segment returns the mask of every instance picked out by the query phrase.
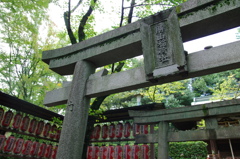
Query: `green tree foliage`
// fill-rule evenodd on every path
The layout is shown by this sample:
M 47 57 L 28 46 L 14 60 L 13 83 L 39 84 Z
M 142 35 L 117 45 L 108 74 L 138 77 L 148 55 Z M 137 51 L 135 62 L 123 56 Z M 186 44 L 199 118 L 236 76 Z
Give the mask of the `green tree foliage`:
M 43 101 L 45 94 L 45 92 L 61 86 L 58 82 L 62 81 L 62 77 L 49 70 L 47 65 L 41 61 L 41 55 L 42 49 L 47 49 L 52 47 L 49 41 L 45 41 L 41 31 L 43 26 L 44 19 L 47 19 L 47 9 L 50 2 L 49 0 L 34 1 L 28 0 L 24 1 L 20 0 L 16 0 L 12 1 L 2 1 L 0 4 L 0 27 L 1 33 L 1 43 L 2 47 L 0 57 L 0 75 L 1 91 L 17 97 L 26 101 L 33 103 L 37 105 L 43 105 Z
M 141 0 L 137 1 L 136 6 L 135 10 L 136 9 L 135 13 L 137 18 L 143 18 L 150 15 L 154 14 L 159 11 L 164 10 L 171 7 L 176 6 L 182 3 L 188 1 L 186 0 Z
M 180 81 L 176 82 L 153 86 L 125 92 L 109 95 L 102 104 L 102 109 L 105 110 L 121 108 L 123 108 L 137 105 L 137 96 L 141 96 L 141 104 L 160 103 L 165 103 L 166 108 L 171 108 L 185 106 L 190 105 L 193 100 L 193 93 L 187 88 L 188 84 L 188 80 L 183 80 L 185 81 Z
M 164 102 L 168 109 L 169 108 L 173 108 L 186 106 L 190 106 L 193 101 L 194 94 L 189 89 L 185 87 L 185 88 L 181 90 L 181 89 L 177 92 L 168 96 L 164 101 Z
M 215 96 L 211 99 L 216 100 L 220 100 L 236 98 L 240 96 L 239 89 L 240 85 L 240 81 L 237 81 L 236 77 L 235 79 L 235 75 L 229 75 L 229 76 L 221 81 L 222 82 L 217 83 L 215 88 L 213 90 L 212 88 L 213 96 Z
M 202 94 L 206 94 L 206 93 L 209 89 L 206 82 L 204 78 L 196 78 L 193 83 L 193 87 L 195 92 L 197 96 L 200 96 Z
M 198 97 L 202 95 L 211 95 L 215 96 L 211 99 L 214 100 L 221 100 L 225 99 L 236 98 L 239 96 L 240 74 L 240 69 L 234 69 L 236 70 L 232 70 L 219 73 L 212 74 L 200 77 L 197 77 L 193 79 L 193 84 L 192 84 L 194 91 L 195 97 Z M 238 32 L 236 34 L 236 38 L 239 39 L 240 39 L 240 28 L 237 28 Z
M 240 73 L 240 69 L 236 69 L 236 70 L 227 71 L 204 76 L 195 78 L 193 80 L 193 84 L 192 84 L 194 91 L 195 96 L 197 97 L 201 95 L 212 95 L 216 96 L 212 99 L 218 99 L 223 100 L 221 99 L 229 98 L 229 93 L 234 93 L 237 95 L 231 96 L 231 98 L 236 97 L 238 96 L 239 86 Z
M 207 143 L 206 143 L 202 141 L 193 142 L 189 141 L 190 142 L 175 142 L 169 143 L 169 151 L 170 149 L 169 156 L 170 156 L 174 159 L 184 159 L 182 158 L 194 159 L 198 158 L 199 159 L 205 159 L 207 155 Z
M 190 105 L 193 100 L 193 94 L 188 88 L 188 86 L 189 80 L 185 80 L 181 81 L 170 83 L 148 87 L 130 91 L 119 93 L 114 94 L 110 95 L 106 98 L 102 104 L 102 110 L 107 110 L 112 109 L 123 108 L 137 105 L 137 96 L 141 95 L 141 104 L 160 103 L 165 103 L 166 107 L 169 108 L 178 107 L 183 106 Z M 124 70 L 132 69 L 141 66 L 143 66 L 143 58 L 132 58 L 134 59 L 130 59 L 126 60 L 123 69 Z M 104 67 L 110 71 L 111 71 L 111 67 L 110 66 L 106 66 Z

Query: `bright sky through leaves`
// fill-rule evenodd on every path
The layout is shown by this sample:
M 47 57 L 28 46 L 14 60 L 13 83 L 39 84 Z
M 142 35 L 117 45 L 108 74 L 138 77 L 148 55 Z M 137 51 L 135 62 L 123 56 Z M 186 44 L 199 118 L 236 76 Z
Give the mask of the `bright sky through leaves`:
M 221 45 L 222 45 L 233 42 L 238 40 L 240 40 L 236 38 L 236 33 L 238 32 L 237 28 L 235 28 L 219 33 L 205 37 L 184 43 L 184 49 L 190 53 L 196 52 L 202 50 L 207 46 L 211 46 L 215 47 Z M 110 3 L 105 3 L 104 7 L 103 9 L 111 12 L 111 14 L 105 14 L 105 15 L 98 13 L 96 15 L 96 24 L 95 29 L 97 32 L 101 32 L 106 29 L 110 29 L 112 27 L 110 26 L 115 26 L 119 23 L 120 19 L 119 19 L 121 7 L 121 1 L 116 1 L 120 3 L 114 3 L 114 5 Z M 62 15 L 64 11 L 59 8 L 61 7 L 58 7 L 53 4 L 51 4 L 50 9 L 50 17 L 56 25 L 60 28 L 64 28 L 64 21 Z M 126 2 L 125 6 L 129 5 Z M 117 10 L 119 10 L 119 14 L 118 12 Z

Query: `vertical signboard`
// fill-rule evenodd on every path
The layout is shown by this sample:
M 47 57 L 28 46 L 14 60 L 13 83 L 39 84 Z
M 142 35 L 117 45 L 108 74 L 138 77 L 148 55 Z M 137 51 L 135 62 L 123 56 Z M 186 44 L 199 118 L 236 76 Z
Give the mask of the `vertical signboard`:
M 151 81 L 155 81 L 164 76 L 175 74 L 183 73 L 187 73 L 186 60 L 186 56 L 184 52 L 181 36 L 179 23 L 175 7 L 167 10 L 160 12 L 155 15 L 149 17 L 142 20 L 141 25 L 141 39 L 143 51 L 144 59 L 145 71 L 147 80 Z

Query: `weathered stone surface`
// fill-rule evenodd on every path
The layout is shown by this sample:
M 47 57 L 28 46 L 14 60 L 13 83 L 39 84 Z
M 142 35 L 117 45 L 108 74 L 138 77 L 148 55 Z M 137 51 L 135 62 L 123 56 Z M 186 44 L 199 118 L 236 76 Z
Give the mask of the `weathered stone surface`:
M 173 132 L 169 133 L 168 139 L 172 142 L 183 141 L 193 141 L 206 140 L 204 141 L 211 139 L 223 139 L 236 138 L 240 138 L 240 134 L 238 133 L 240 129 L 239 125 L 234 127 L 230 127 L 214 129 L 199 130 L 191 131 L 185 131 Z
M 87 95 L 92 97 L 125 91 L 131 90 L 154 85 L 166 83 L 193 77 L 201 76 L 209 74 L 223 71 L 236 68 L 239 68 L 240 62 L 239 49 L 240 51 L 240 41 L 238 41 L 233 43 L 224 45 L 206 50 L 201 51 L 188 55 L 188 76 L 183 77 L 179 75 L 168 76 L 167 78 L 163 78 L 156 83 L 152 83 L 146 80 L 144 68 L 142 67 L 137 68 L 130 70 L 109 75 L 101 77 L 102 78 L 88 80 L 87 85 Z M 45 98 L 45 105 L 54 105 L 61 101 L 61 104 L 65 104 L 69 93 L 69 88 L 65 87 L 60 89 L 48 92 Z
M 227 44 L 217 47 L 212 48 L 208 50 L 202 51 L 192 54 L 191 53 L 188 57 L 188 62 L 189 70 L 192 74 L 192 76 L 199 76 L 203 75 L 202 73 L 203 71 L 206 76 L 206 74 L 215 73 L 226 70 L 237 68 L 239 68 L 240 57 L 239 55 L 240 45 L 240 41 L 238 41 L 233 43 Z
M 67 100 L 69 96 L 69 93 L 71 89 L 71 84 L 72 82 L 67 81 L 69 82 L 63 82 L 63 88 L 54 90 L 47 93 L 47 95 L 44 100 L 45 105 L 51 107 L 49 106 L 54 106 L 64 104 L 68 103 L 67 102 Z M 98 78 L 102 76 L 104 76 L 108 74 L 108 71 L 105 69 L 103 69 L 96 73 L 90 75 L 89 79 L 87 80 L 93 80 Z
M 44 105 L 47 106 L 55 106 L 65 104 L 67 103 L 67 99 L 68 99 L 71 88 L 71 85 L 58 89 L 56 89 L 52 91 L 47 92 L 45 97 L 44 100 Z
M 73 82 L 69 81 L 63 81 L 62 83 L 62 87 L 66 87 L 71 86 L 71 83 Z
M 144 63 L 147 79 L 148 80 L 154 80 L 162 76 L 166 76 L 170 74 L 174 74 L 186 71 L 186 58 L 184 53 L 183 46 L 181 38 L 180 28 L 178 18 L 174 7 L 170 9 L 165 11 L 160 12 L 157 14 L 143 20 L 140 31 L 141 33 L 141 39 L 143 50 L 144 59 Z M 148 23 L 148 21 L 154 22 L 148 25 L 144 22 Z
M 101 70 L 91 75 L 90 76 L 88 80 L 92 80 L 106 75 L 108 74 L 108 70 L 104 69 Z
M 223 31 L 236 27 L 240 26 L 240 18 L 238 18 L 240 13 L 240 0 L 220 1 L 211 0 L 218 4 L 218 5 L 213 6 L 203 5 L 204 7 L 205 8 L 201 7 L 200 8 L 196 6 L 196 9 L 191 10 L 193 11 L 179 17 L 180 18 L 179 22 L 181 27 L 181 30 L 182 38 L 184 42 L 196 39 L 202 37 L 206 36 Z M 193 1 L 189 1 L 186 3 L 193 3 L 193 5 L 195 0 Z M 205 1 L 202 1 L 202 3 L 208 3 L 209 0 Z M 181 6 L 185 6 L 184 2 Z M 195 2 L 199 2 L 201 0 L 199 0 Z M 228 4 L 224 2 L 229 2 L 229 4 Z M 200 4 L 202 7 L 201 3 Z
M 53 59 L 59 57 L 67 56 L 70 54 L 78 52 L 85 49 L 93 47 L 97 45 L 102 44 L 108 41 L 112 41 L 112 39 L 114 39 L 119 38 L 128 34 L 134 32 L 139 29 L 139 22 L 135 22 L 122 27 L 116 29 L 103 34 L 97 36 L 83 41 L 80 43 L 79 43 L 61 48 L 53 50 L 44 51 L 43 54 L 42 60 L 47 63 L 49 64 L 50 59 Z
M 87 95 L 92 97 L 107 94 L 130 90 L 153 85 L 171 82 L 188 78 L 200 76 L 223 71 L 230 69 L 239 68 L 240 60 L 239 52 L 240 48 L 240 41 L 213 48 L 209 50 L 205 50 L 194 53 L 188 55 L 188 76 L 183 77 L 180 75 L 175 75 L 160 79 L 159 81 L 153 84 L 147 81 L 145 76 L 143 68 L 138 68 L 131 70 L 114 74 L 112 75 L 105 76 L 97 80 L 92 81 L 88 81 L 87 86 L 88 87 L 87 91 Z M 120 82 L 114 82 L 118 80 Z
M 85 87 L 88 77 L 94 72 L 95 68 L 91 63 L 85 61 L 81 61 L 76 64 L 73 80 L 73 85 L 71 86 L 71 90 L 69 95 L 68 102 L 66 110 L 66 114 L 64 118 L 62 132 L 61 130 L 61 135 L 59 143 L 58 151 L 57 156 L 58 159 L 79 159 L 82 157 L 84 141 L 85 137 L 86 130 L 88 117 L 88 113 L 90 101 L 90 98 L 86 97 L 85 94 L 86 90 L 85 92 L 86 87 Z
M 99 67 L 107 65 L 116 62 L 120 61 L 137 56 L 142 54 L 140 39 L 140 37 L 138 33 L 132 33 L 122 37 L 105 43 L 101 43 L 95 46 L 74 52 L 71 52 L 63 57 L 60 57 L 52 59 L 49 64 L 51 69 L 54 71 L 58 72 L 57 70 L 61 69 L 61 75 L 65 75 L 72 74 L 73 70 L 71 72 L 67 72 L 70 70 L 64 68 L 68 67 L 72 68 L 72 64 L 74 64 L 79 60 L 86 60 L 91 62 L 97 67 Z
M 212 117 L 208 117 L 203 120 L 205 120 L 205 124 L 207 129 L 213 129 L 218 128 L 218 122 L 216 118 Z
M 162 121 L 176 122 L 190 120 L 199 120 L 203 118 L 210 117 L 214 117 L 228 115 L 239 115 L 240 113 L 240 99 L 234 99 L 234 100 L 219 102 L 207 104 L 193 106 L 177 108 L 178 109 L 169 109 L 163 110 L 157 111 L 159 110 L 153 111 L 129 111 L 129 115 L 134 118 L 134 122 L 137 123 L 156 123 Z
M 123 83 L 128 83 L 131 89 L 135 89 L 139 88 L 139 84 L 140 86 L 144 80 L 145 82 L 145 75 L 144 70 L 141 66 L 141 68 L 138 68 L 123 72 L 115 73 L 110 75 L 102 76 L 103 77 L 89 79 L 87 85 L 88 88 L 87 93 L 93 91 L 94 89 L 100 91 L 99 94 L 97 91 L 98 96 L 106 94 L 110 94 L 116 91 L 120 91 L 129 90 L 129 86 L 127 89 L 123 88 L 122 89 Z M 47 93 L 45 97 L 44 104 L 44 105 L 49 106 L 60 105 L 60 103 L 65 105 L 70 91 L 70 87 L 63 87 L 65 88 L 58 89 L 48 92 Z M 107 92 L 103 94 L 101 91 L 103 90 L 107 90 Z M 91 94 L 90 97 L 94 97 Z M 110 80 L 108 79 L 111 78 Z
M 168 139 L 169 123 L 167 122 L 159 122 L 158 129 L 159 127 L 158 132 L 158 159 L 163 159 L 161 158 L 165 159 L 169 158 L 168 152 L 169 148 Z
M 205 6 L 215 2 L 215 0 L 203 0 L 205 1 L 199 0 L 192 0 L 188 1 L 182 4 L 177 8 L 177 12 L 180 14 L 183 14 L 185 12 L 189 12 L 195 10 L 199 8 L 201 8 Z
M 204 141 L 212 139 L 223 139 L 240 138 L 240 132 L 239 134 L 240 128 L 240 126 L 233 126 L 235 127 L 230 127 L 220 128 L 213 130 L 214 129 L 198 130 L 184 131 L 172 132 L 168 132 L 168 142 L 172 142 L 191 141 Z M 140 144 L 143 143 L 158 143 L 159 139 L 159 137 L 158 139 L 159 134 L 149 134 L 147 135 L 137 135 L 136 138 L 136 143 Z

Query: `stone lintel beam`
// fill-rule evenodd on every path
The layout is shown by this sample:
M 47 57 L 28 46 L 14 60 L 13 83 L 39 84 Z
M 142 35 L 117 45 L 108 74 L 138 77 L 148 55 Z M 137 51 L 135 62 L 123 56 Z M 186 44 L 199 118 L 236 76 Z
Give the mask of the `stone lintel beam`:
M 214 140 L 217 139 L 223 139 L 240 138 L 240 132 L 239 134 L 240 128 L 239 126 L 234 126 L 232 127 L 228 127 L 213 129 L 198 130 L 184 131 L 172 132 L 168 132 L 168 142 L 174 142 L 193 141 L 204 141 L 212 139 Z M 136 143 L 140 143 L 138 144 L 145 143 L 158 143 L 158 134 L 149 134 L 145 135 L 136 135 L 135 140 L 136 138 Z
M 179 14 L 189 13 L 190 12 L 195 10 L 200 9 L 207 5 L 213 4 L 213 3 L 217 1 L 211 0 L 203 0 L 205 1 L 199 0 L 190 0 L 186 2 L 181 4 L 179 10 L 180 8 Z
M 214 117 L 218 117 L 234 115 L 239 115 L 240 113 L 240 99 L 232 99 L 234 100 L 230 100 L 224 101 L 211 103 L 207 104 L 203 104 L 194 106 L 183 107 L 176 109 L 170 109 L 150 111 L 133 111 L 129 110 L 129 116 L 133 117 L 135 123 L 143 124 L 148 123 L 155 123 L 163 121 L 173 122 L 190 121 L 199 120 L 203 118 Z
M 45 51 L 44 50 L 42 60 L 49 64 L 50 69 L 62 75 L 67 75 L 72 74 L 75 64 L 79 60 L 86 60 L 92 62 L 97 67 L 103 66 L 109 64 L 137 56 L 142 54 L 142 48 L 140 36 L 141 34 L 140 27 L 142 21 L 147 22 L 149 24 L 156 23 L 155 19 L 162 20 L 153 15 L 133 23 L 95 37 L 73 45 L 54 50 Z M 189 41 L 198 38 L 236 27 L 240 25 L 240 2 L 239 0 L 231 0 L 230 4 L 226 4 L 222 1 L 223 5 L 207 6 L 212 3 L 218 3 L 214 0 L 208 0 L 203 2 L 191 0 L 176 7 L 177 9 L 182 37 L 183 42 Z
M 182 37 L 184 42 L 196 39 L 202 37 L 206 36 L 223 31 L 236 27 L 240 26 L 240 19 L 235 16 L 239 16 L 240 12 L 240 1 L 238 0 L 230 0 L 228 5 L 224 0 L 215 1 L 217 0 L 212 1 L 208 0 L 199 3 L 200 0 L 196 0 L 198 1 L 188 1 L 189 3 L 188 4 L 192 4 L 196 6 L 196 9 L 191 9 L 186 7 L 186 11 L 188 13 L 182 14 L 180 12 L 179 18 L 180 18 L 179 22 L 181 27 L 181 31 Z M 201 7 L 197 7 L 196 2 L 197 4 L 198 2 Z M 182 8 L 183 13 L 184 12 L 185 8 Z M 187 4 L 183 3 L 186 6 Z
M 55 58 L 67 56 L 70 54 L 74 53 L 99 45 L 103 44 L 109 41 L 113 41 L 113 39 L 120 38 L 129 34 L 133 32 L 136 32 L 139 28 L 140 30 L 140 24 L 139 22 L 135 22 L 122 27 L 116 29 L 100 35 L 94 37 L 83 41 L 79 43 L 61 48 L 57 49 L 44 51 L 43 54 L 42 60 L 47 63 L 49 64 L 50 60 Z
M 188 75 L 183 76 L 179 75 L 170 75 L 161 79 L 157 83 L 152 83 L 146 80 L 144 68 L 142 67 L 137 68 L 122 72 L 116 73 L 109 75 L 98 77 L 100 78 L 89 79 L 87 83 L 87 90 L 86 95 L 90 97 L 95 97 L 115 93 L 132 90 L 149 86 L 171 82 L 199 76 L 201 76 L 213 73 L 239 68 L 240 62 L 239 49 L 240 51 L 240 41 L 232 43 L 209 49 L 210 50 L 205 50 L 194 53 L 188 55 L 187 65 L 189 70 Z M 53 106 L 57 104 L 65 104 L 68 97 L 70 86 L 48 92 L 45 98 L 44 104 L 48 106 Z
M 47 92 L 45 97 L 44 100 L 44 105 L 47 106 L 52 107 L 50 106 L 55 106 L 65 104 L 67 103 L 67 99 L 68 99 L 71 88 L 71 86 L 66 86 L 68 87 L 59 88 L 61 89 L 56 89 L 52 91 Z
M 68 98 L 71 88 L 71 83 L 73 82 L 64 82 L 63 84 L 63 88 L 54 90 L 46 93 L 48 94 L 46 96 L 44 99 L 44 102 L 46 106 L 53 106 L 65 104 L 67 103 Z M 90 74 L 89 80 L 93 80 L 99 78 L 108 74 L 108 71 L 105 69 L 103 69 L 99 71 L 91 75 Z M 56 99 L 57 97 L 57 101 Z
M 240 60 L 239 52 L 240 48 L 240 41 L 224 45 L 207 50 L 200 51 L 192 54 L 188 55 L 187 65 L 188 69 L 188 75 L 183 75 L 176 74 L 170 75 L 166 77 L 162 77 L 157 83 L 153 83 L 146 81 L 145 72 L 143 68 L 141 67 L 126 71 L 117 73 L 111 75 L 103 76 L 101 78 L 94 80 L 89 80 L 87 84 L 87 91 L 86 95 L 93 97 L 109 94 L 132 90 L 135 89 L 160 84 L 167 83 L 194 77 L 201 76 L 213 73 L 239 68 Z
M 68 75 L 73 73 L 73 65 L 79 60 L 84 60 L 88 61 L 92 63 L 97 67 L 100 67 L 130 58 L 141 55 L 142 54 L 141 45 L 140 34 L 138 33 L 134 33 L 130 34 L 125 37 L 119 38 L 115 40 L 104 43 L 101 43 L 93 47 L 92 47 L 78 51 L 73 53 L 71 52 L 67 55 L 50 60 L 49 67 L 54 71 L 62 75 Z

